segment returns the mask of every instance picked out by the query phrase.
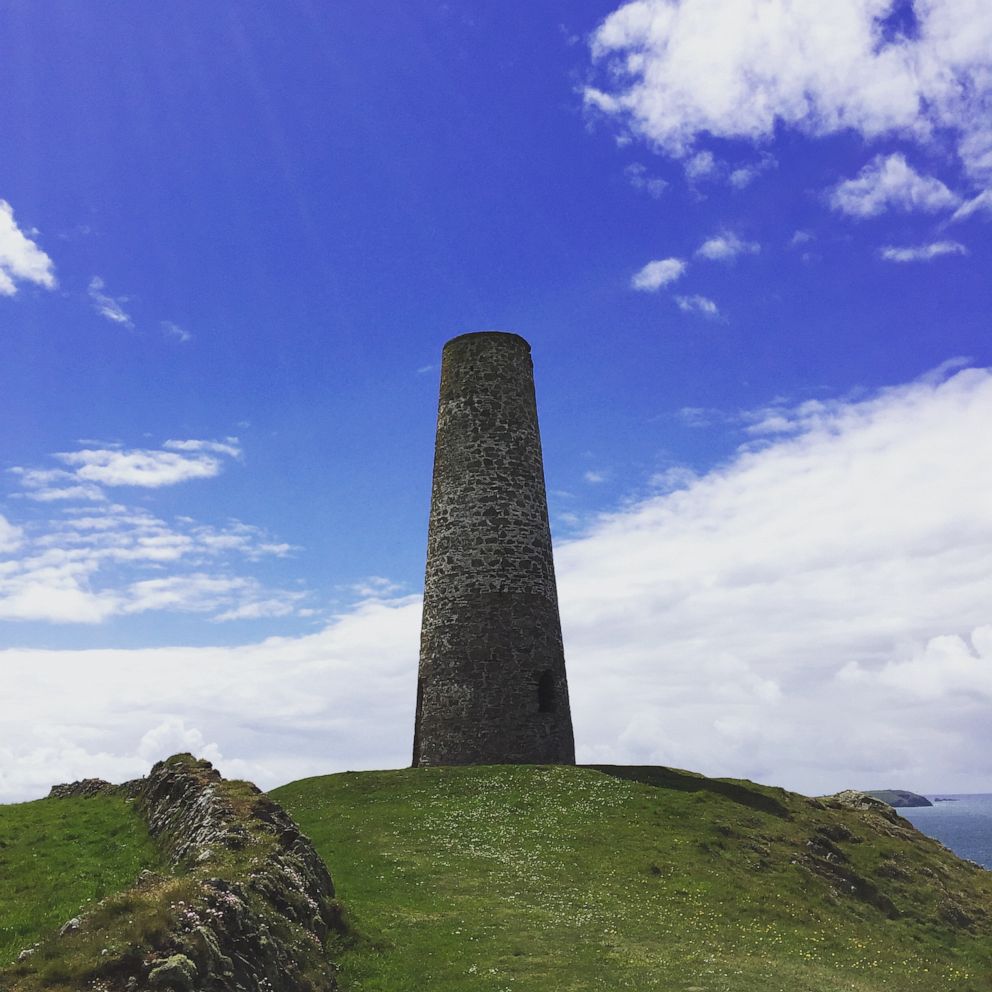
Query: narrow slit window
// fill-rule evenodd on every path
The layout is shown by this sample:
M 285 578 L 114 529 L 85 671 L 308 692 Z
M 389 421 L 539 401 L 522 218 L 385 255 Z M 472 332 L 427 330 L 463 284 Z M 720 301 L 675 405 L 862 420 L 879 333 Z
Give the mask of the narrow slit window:
M 551 670 L 545 670 L 539 677 L 537 685 L 538 711 L 542 713 L 552 713 L 556 710 L 555 683 Z

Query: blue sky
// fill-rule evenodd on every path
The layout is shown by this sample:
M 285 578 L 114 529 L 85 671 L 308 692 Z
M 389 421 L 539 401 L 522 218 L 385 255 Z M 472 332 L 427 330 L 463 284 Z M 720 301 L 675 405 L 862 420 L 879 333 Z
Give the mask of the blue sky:
M 20 742 L 0 752 L 0 799 L 34 794 L 55 776 L 133 774 L 170 748 L 189 746 L 268 786 L 306 772 L 407 762 L 440 347 L 454 334 L 493 327 L 522 333 L 533 346 L 580 760 L 656 761 L 815 789 L 874 784 L 959 790 L 989 786 L 986 708 L 992 702 L 988 487 L 992 220 L 992 16 L 981 0 L 844 0 L 833 4 L 742 1 L 295 3 L 259 5 L 13 3 L 0 6 L 0 327 L 6 350 L 0 381 L 0 658 L 19 687 L 3 705 Z M 82 718 L 80 700 L 108 692 L 128 671 L 128 699 Z M 291 656 L 318 691 L 273 689 Z M 848 724 L 836 724 L 837 702 L 858 699 Z M 882 706 L 893 716 L 868 734 L 863 722 Z M 163 657 L 178 673 L 169 692 L 159 682 Z

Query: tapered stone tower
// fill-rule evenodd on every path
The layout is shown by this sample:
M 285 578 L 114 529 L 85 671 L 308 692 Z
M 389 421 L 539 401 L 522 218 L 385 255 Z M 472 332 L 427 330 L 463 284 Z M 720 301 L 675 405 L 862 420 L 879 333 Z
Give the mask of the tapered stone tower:
M 504 763 L 574 763 L 574 747 L 555 580 L 530 347 L 522 337 L 503 332 L 481 332 L 455 337 L 443 349 L 424 601 L 413 760 L 413 766 Z

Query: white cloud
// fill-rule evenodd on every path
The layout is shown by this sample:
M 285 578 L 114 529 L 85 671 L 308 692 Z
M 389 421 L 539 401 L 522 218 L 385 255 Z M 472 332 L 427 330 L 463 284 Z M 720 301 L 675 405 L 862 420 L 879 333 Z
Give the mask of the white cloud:
M 177 440 L 173 439 L 167 440 L 163 443 L 163 448 L 178 451 L 210 452 L 228 455 L 233 458 L 239 458 L 242 453 L 239 439 L 235 437 L 228 437 L 221 441 L 213 441 L 198 439 Z
M 90 483 L 81 483 L 73 472 L 60 469 L 33 469 L 17 467 L 10 470 L 19 480 L 25 491 L 22 495 L 36 502 L 87 501 L 102 501 L 107 497 L 99 487 Z
M 934 374 L 856 401 L 822 400 L 758 411 L 749 420 L 757 425 L 776 419 L 775 429 L 724 465 L 697 477 L 673 465 L 659 482 L 666 490 L 587 523 L 580 537 L 557 544 L 556 563 L 579 758 L 583 761 L 659 763 L 770 782 L 812 793 L 882 786 L 980 792 L 992 774 L 992 731 L 988 719 L 992 654 L 992 460 L 982 457 L 992 412 L 992 370 L 950 366 Z M 120 779 L 141 773 L 162 750 L 183 744 L 211 749 L 225 773 L 248 776 L 266 788 L 305 775 L 352 768 L 403 767 L 410 761 L 421 599 L 364 601 L 309 637 L 271 639 L 238 647 L 67 651 L 3 650 L 5 743 L 0 744 L 0 799 L 41 796 L 52 782 L 94 774 Z
M 939 702 L 948 699 L 959 699 L 965 706 L 977 700 L 992 703 L 992 625 L 984 625 L 963 636 L 955 634 L 933 637 L 924 644 L 916 644 L 900 658 L 891 660 L 880 668 L 868 669 L 854 661 L 845 666 L 838 675 L 839 680 L 860 687 L 874 684 L 876 688 L 906 696 L 914 696 L 926 703 Z
M 133 583 L 128 590 L 129 598 L 121 611 L 126 614 L 162 610 L 210 614 L 218 622 L 269 617 L 280 617 L 293 614 L 306 597 L 306 593 L 298 592 L 266 590 L 258 580 L 249 577 L 196 573 L 186 573 L 165 578 L 148 579 Z
M 21 543 L 23 535 L 22 529 L 12 524 L 2 515 L 0 515 L 0 553 L 6 553 L 17 550 Z
M 635 189 L 645 192 L 654 199 L 659 199 L 669 185 L 667 181 L 662 178 L 651 175 L 642 163 L 634 163 L 626 167 L 624 171 L 630 185 Z
M 676 416 L 686 426 L 692 428 L 703 428 L 711 426 L 715 422 L 724 419 L 720 411 L 712 408 L 685 406 L 678 410 Z
M 129 484 L 153 487 L 218 472 L 198 464 L 201 459 L 241 455 L 236 437 L 219 441 L 191 440 L 166 442 L 188 455 L 169 451 L 130 451 L 116 448 L 84 449 L 79 458 L 57 455 L 75 469 L 15 468 L 12 473 L 32 501 L 53 506 L 54 516 L 44 521 L 35 514 L 20 527 L 0 516 L 0 551 L 20 552 L 0 562 L 0 619 L 97 624 L 115 616 L 158 610 L 200 614 L 217 621 L 286 616 L 304 609 L 305 592 L 269 588 L 243 570 L 248 564 L 287 556 L 294 550 L 289 544 L 272 540 L 262 529 L 233 519 L 218 528 L 183 515 L 166 522 L 149 511 L 109 502 L 99 485 Z M 95 474 L 97 481 L 79 481 Z
M 170 321 L 161 321 L 160 325 L 162 330 L 165 335 L 176 339 L 181 343 L 189 342 L 193 338 L 192 334 L 174 322 Z
M 967 248 L 958 242 L 950 241 L 940 241 L 913 247 L 898 247 L 888 246 L 881 249 L 880 255 L 884 260 L 898 262 L 928 261 L 938 257 L 949 255 L 967 255 Z
M 928 788 L 977 788 L 992 772 L 987 717 L 988 663 L 977 649 L 928 690 L 924 703 L 899 665 L 919 655 L 921 645 L 946 634 L 965 639 L 992 619 L 992 504 L 985 498 L 992 481 L 992 463 L 978 457 L 992 412 L 992 371 L 967 369 L 944 381 L 923 380 L 860 402 L 820 402 L 779 409 L 781 439 L 741 453 L 734 461 L 678 490 L 608 516 L 582 538 L 558 548 L 557 567 L 579 741 L 586 760 L 654 761 L 723 774 L 740 774 L 814 791 L 900 781 Z M 870 676 L 856 693 L 841 674 L 852 663 Z
M 387 600 L 400 594 L 404 584 L 395 582 L 387 577 L 373 575 L 365 577 L 359 581 L 348 586 L 347 591 L 363 600 Z
M 150 764 L 180 752 L 188 752 L 202 758 L 206 749 L 217 750 L 215 744 L 207 745 L 201 732 L 195 727 L 187 728 L 184 719 L 171 716 L 149 730 L 142 736 L 137 749 L 138 758 Z
M 631 288 L 643 291 L 653 292 L 677 280 L 685 273 L 687 266 L 683 260 L 674 257 L 665 259 L 652 261 L 648 263 L 631 278 Z
M 383 767 L 408 763 L 421 602 L 417 597 L 361 604 L 317 634 L 298 638 L 274 638 L 241 647 L 63 651 L 0 650 L 0 664 L 16 693 L 4 695 L 4 739 L 0 744 L 0 802 L 44 794 L 51 783 L 96 775 L 119 781 L 145 773 L 153 761 L 178 749 L 190 749 L 216 762 L 226 775 L 247 777 L 269 787 L 303 774 L 316 774 L 333 767 Z
M 669 493 L 679 489 L 684 489 L 697 480 L 699 476 L 692 470 L 684 466 L 674 465 L 662 471 L 652 474 L 648 481 L 649 487 L 655 491 Z
M 120 324 L 129 328 L 133 327 L 133 320 L 124 308 L 124 304 L 128 302 L 128 297 L 113 297 L 104 292 L 105 286 L 104 280 L 98 276 L 94 276 L 89 283 L 88 292 L 94 308 L 99 314 L 112 322 Z
M 695 312 L 707 317 L 714 318 L 719 315 L 719 310 L 717 304 L 712 300 L 704 296 L 698 295 L 676 296 L 676 302 L 680 310 L 684 312 Z
M 708 151 L 701 151 L 685 161 L 684 170 L 687 178 L 691 181 L 696 181 L 713 177 L 718 171 L 718 166 L 713 154 Z
M 959 221 L 967 218 L 978 212 L 985 212 L 992 215 L 992 188 L 982 191 L 974 197 L 962 204 L 955 212 L 951 219 L 953 221 Z
M 729 261 L 742 254 L 754 254 L 760 252 L 760 245 L 755 242 L 742 241 L 736 234 L 730 232 L 724 232 L 706 240 L 696 252 L 697 256 L 712 260 Z
M 111 593 L 95 594 L 87 588 L 85 569 L 73 565 L 51 566 L 42 559 L 29 562 L 28 567 L 18 573 L 0 575 L 0 620 L 28 621 L 37 620 L 60 623 L 75 623 L 92 624 L 101 622 L 118 611 L 118 599 Z
M 584 481 L 590 484 L 599 484 L 605 482 L 608 477 L 608 473 L 602 470 L 588 470 L 583 474 Z
M 744 166 L 740 166 L 732 170 L 728 178 L 729 184 L 737 189 L 744 189 L 757 179 L 763 173 L 777 166 L 777 161 L 772 155 L 766 154 L 758 161 Z
M 857 178 L 843 181 L 830 191 L 829 202 L 834 209 L 852 216 L 863 218 L 875 216 L 889 209 L 908 211 L 935 212 L 954 207 L 960 199 L 935 177 L 919 175 L 906 161 L 903 155 L 896 153 L 888 156 L 877 156 L 861 170 Z
M 992 9 L 984 0 L 916 0 L 913 6 L 918 28 L 913 38 L 885 33 L 885 20 L 893 11 L 892 0 L 836 0 L 828 4 L 774 0 L 632 0 L 609 15 L 592 36 L 592 56 L 603 70 L 601 85 L 586 88 L 586 104 L 618 119 L 629 133 L 645 138 L 671 156 L 686 158 L 696 153 L 695 145 L 702 136 L 759 142 L 773 137 L 776 127 L 791 127 L 815 137 L 852 130 L 869 139 L 891 134 L 926 143 L 938 129 L 956 136 L 959 156 L 975 178 L 992 174 L 992 128 L 988 124 L 992 92 Z
M 78 451 L 57 453 L 55 457 L 65 464 L 73 467 L 74 478 L 106 486 L 131 486 L 154 488 L 175 484 L 193 479 L 214 477 L 221 472 L 223 465 L 217 454 L 239 457 L 240 449 L 236 438 L 223 442 L 192 440 L 180 441 L 174 440 L 166 441 L 162 449 L 85 448 Z
M 58 623 L 99 623 L 114 616 L 160 610 L 210 615 L 215 621 L 292 614 L 305 598 L 302 592 L 266 588 L 255 578 L 241 574 L 245 563 L 286 556 L 291 547 L 270 541 L 262 530 L 235 520 L 220 529 L 184 517 L 169 523 L 145 511 L 114 504 L 103 504 L 83 510 L 70 508 L 50 521 L 12 528 L 8 550 L 21 553 L 0 563 L 0 617 L 9 620 L 45 620 Z M 210 573 L 202 571 L 205 562 L 214 566 Z
M 17 293 L 17 282 L 29 282 L 51 290 L 55 287 L 54 265 L 48 255 L 20 229 L 15 221 L 12 207 L 7 201 L 0 199 L 0 296 L 12 296 Z

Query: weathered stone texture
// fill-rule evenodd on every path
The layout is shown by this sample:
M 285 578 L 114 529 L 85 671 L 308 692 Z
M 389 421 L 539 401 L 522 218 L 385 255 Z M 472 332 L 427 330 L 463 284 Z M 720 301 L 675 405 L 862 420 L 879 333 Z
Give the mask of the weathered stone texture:
M 96 779 L 55 787 L 51 797 L 64 798 L 105 794 L 130 795 L 158 845 L 176 870 L 174 877 L 143 871 L 130 892 L 130 901 L 144 913 L 154 911 L 170 920 L 169 928 L 155 934 L 152 946 L 134 949 L 109 928 L 98 904 L 63 927 L 58 941 L 90 939 L 95 932 L 115 953 L 104 952 L 93 964 L 94 981 L 86 986 L 114 992 L 161 990 L 185 992 L 333 992 L 337 987 L 333 968 L 321 947 L 330 933 L 345 930 L 330 874 L 309 839 L 279 805 L 249 783 L 227 783 L 209 763 L 179 754 L 154 766 L 147 778 L 116 787 Z M 188 882 L 183 903 L 157 905 L 176 880 Z M 20 961 L 19 976 L 27 975 L 40 955 L 33 950 Z
M 413 764 L 574 763 L 574 750 L 530 351 L 527 341 L 513 333 L 483 332 L 449 340 L 443 352 L 429 535 Z
M 117 794 L 120 788 L 100 778 L 89 778 L 70 783 L 57 784 L 51 787 L 48 798 L 53 799 L 78 798 L 89 798 L 100 795 Z

